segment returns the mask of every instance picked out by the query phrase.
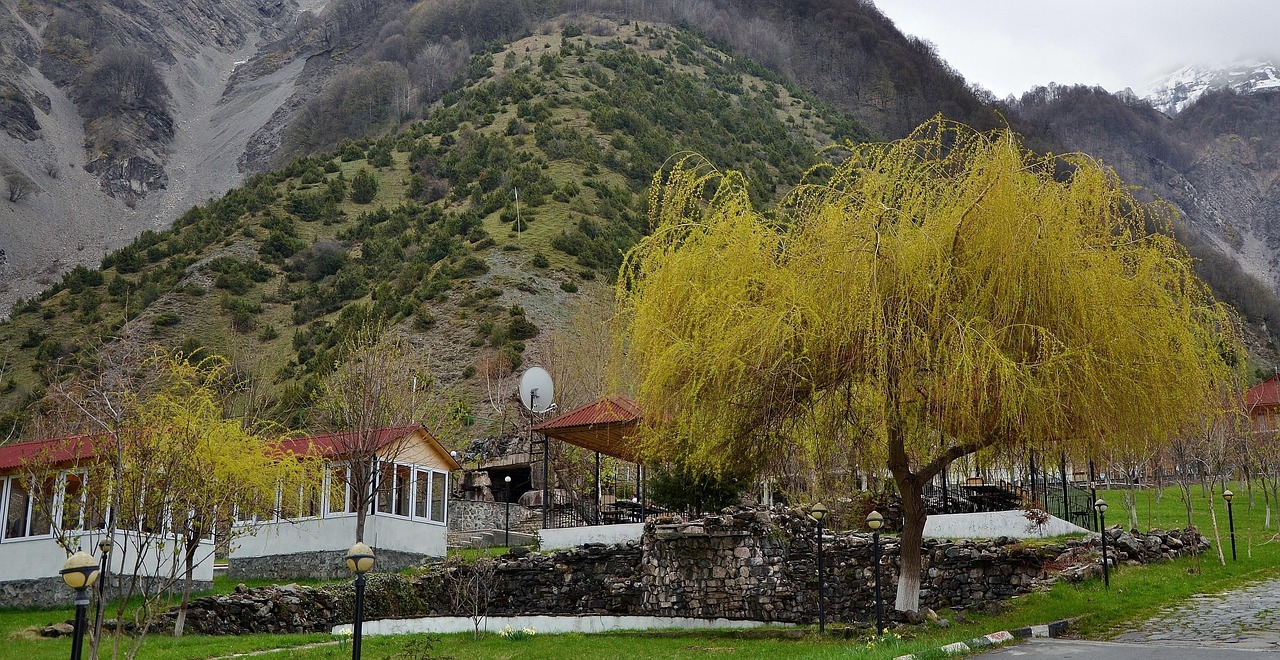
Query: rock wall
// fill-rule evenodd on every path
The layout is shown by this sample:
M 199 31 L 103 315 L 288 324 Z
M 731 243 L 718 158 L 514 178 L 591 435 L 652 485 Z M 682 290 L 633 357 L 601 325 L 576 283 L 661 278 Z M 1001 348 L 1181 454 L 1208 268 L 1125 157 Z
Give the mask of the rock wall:
M 521 547 L 487 565 L 431 564 L 415 576 L 378 575 L 367 596 L 371 618 L 390 616 L 466 615 L 475 610 L 466 597 L 478 593 L 489 615 L 536 614 L 599 614 L 706 617 L 804 623 L 815 619 L 817 608 L 817 543 L 815 526 L 800 510 L 733 510 L 687 523 L 668 518 L 650 519 L 642 541 L 611 546 L 597 545 L 550 553 L 535 553 Z M 988 540 L 925 540 L 921 607 L 977 608 L 1021 594 L 1064 576 L 1076 580 L 1098 571 L 1098 534 L 1060 544 L 1029 545 L 1007 538 Z M 218 598 L 200 599 L 200 607 L 212 608 L 215 613 L 191 618 L 194 631 L 210 633 L 266 632 L 350 621 L 350 585 L 324 591 L 293 586 L 286 596 L 287 622 L 271 614 L 281 608 L 250 591 L 233 595 L 225 606 Z M 827 618 L 832 622 L 869 621 L 874 612 L 874 549 L 871 534 L 845 532 L 823 536 Z M 1166 559 L 1209 544 L 1197 531 L 1132 534 L 1115 528 L 1108 530 L 1110 561 L 1138 563 Z M 883 594 L 889 611 L 896 586 L 899 544 L 894 537 L 881 538 Z M 263 616 L 242 617 L 250 599 Z
M 258 578 L 279 580 L 302 579 L 334 580 L 352 576 L 345 563 L 346 550 L 331 551 L 317 551 L 257 557 L 236 558 L 229 563 L 228 576 L 237 579 Z M 396 572 L 420 565 L 425 557 L 421 554 L 382 549 L 377 552 L 376 569 L 380 572 Z
M 510 506 L 510 522 L 513 530 L 527 519 L 535 515 L 534 511 L 519 504 L 476 500 L 449 499 L 448 529 L 450 532 L 461 531 L 503 529 L 506 523 L 507 507 Z

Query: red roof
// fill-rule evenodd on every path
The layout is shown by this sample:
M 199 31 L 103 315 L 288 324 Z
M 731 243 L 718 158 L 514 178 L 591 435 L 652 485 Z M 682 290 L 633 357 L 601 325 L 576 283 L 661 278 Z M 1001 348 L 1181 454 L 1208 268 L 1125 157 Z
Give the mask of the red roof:
M 96 456 L 95 445 L 98 435 L 79 435 L 10 444 L 0 447 L 0 472 L 6 472 L 23 467 L 33 462 L 57 464 L 68 463 L 92 458 Z
M 277 445 L 283 450 L 299 455 L 307 455 L 332 457 L 358 449 L 363 450 L 367 449 L 380 450 L 391 443 L 413 433 L 419 425 L 403 425 L 379 429 L 373 439 L 374 447 L 366 448 L 361 445 L 368 440 L 359 437 L 358 432 L 346 431 L 294 438 L 283 440 Z
M 635 439 L 641 420 L 639 405 L 634 400 L 614 395 L 604 397 L 537 425 L 532 428 L 546 435 L 586 449 L 632 462 L 640 462 L 640 450 Z
M 640 408 L 636 402 L 626 397 L 615 395 L 609 395 L 574 409 L 553 419 L 541 423 L 533 427 L 535 431 L 543 432 L 562 429 L 624 423 L 634 423 L 640 421 Z
M 1247 390 L 1245 397 L 1246 409 L 1251 410 L 1260 406 L 1265 407 L 1280 406 L 1280 373 Z
M 90 459 L 96 457 L 95 442 L 96 435 L 73 436 L 12 444 L 0 447 L 0 472 L 11 471 L 33 462 L 60 464 Z M 349 452 L 361 444 L 355 432 L 347 431 L 286 439 L 277 444 L 280 449 L 296 454 L 330 457 Z M 415 424 L 379 429 L 374 437 L 375 451 L 411 434 L 421 427 Z M 445 460 L 453 460 L 442 446 L 438 447 Z M 424 429 L 429 442 L 439 445 L 438 441 Z

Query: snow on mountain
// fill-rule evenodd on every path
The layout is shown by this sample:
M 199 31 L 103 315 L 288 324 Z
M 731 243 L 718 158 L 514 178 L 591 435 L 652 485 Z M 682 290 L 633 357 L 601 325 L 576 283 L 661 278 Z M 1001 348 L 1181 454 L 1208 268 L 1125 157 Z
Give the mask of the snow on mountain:
M 1157 109 L 1169 115 L 1175 114 L 1189 106 L 1207 91 L 1230 87 L 1239 92 L 1248 93 L 1270 89 L 1280 89 L 1280 68 L 1268 61 L 1254 61 L 1236 62 L 1224 67 L 1213 67 L 1194 65 L 1184 67 L 1147 85 L 1135 93 L 1148 101 Z

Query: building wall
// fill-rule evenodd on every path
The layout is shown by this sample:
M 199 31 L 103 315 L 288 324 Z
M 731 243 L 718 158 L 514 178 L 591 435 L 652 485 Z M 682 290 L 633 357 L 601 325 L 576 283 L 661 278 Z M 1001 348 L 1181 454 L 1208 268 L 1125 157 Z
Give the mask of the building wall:
M 178 551 L 172 539 L 159 539 L 153 536 L 134 532 L 117 531 L 113 536 L 115 546 L 109 555 L 112 573 L 130 575 L 165 576 L 176 570 L 181 573 L 181 557 L 173 554 Z M 0 544 L 0 581 L 27 580 L 58 576 L 69 554 L 51 536 L 8 540 Z M 202 542 L 197 552 L 197 563 L 194 576 L 196 580 L 211 581 L 213 576 L 213 542 Z M 102 536 L 100 532 L 83 534 L 78 540 L 78 549 L 98 557 L 97 543 Z
M 253 558 L 300 555 L 307 553 L 345 553 L 355 541 L 356 518 L 353 514 L 333 517 L 302 519 L 260 524 L 253 536 L 242 536 L 233 540 L 229 557 L 233 573 L 237 572 L 236 563 Z M 379 555 L 385 552 L 405 553 L 420 559 L 425 556 L 442 557 L 446 554 L 446 529 L 445 524 L 406 519 L 380 514 L 366 517 L 364 540 Z

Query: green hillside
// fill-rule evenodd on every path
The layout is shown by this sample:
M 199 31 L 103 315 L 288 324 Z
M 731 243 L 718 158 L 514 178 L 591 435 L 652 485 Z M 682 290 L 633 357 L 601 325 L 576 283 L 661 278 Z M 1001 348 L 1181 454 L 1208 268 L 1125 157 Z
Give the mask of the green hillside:
M 605 297 L 623 252 L 646 231 L 646 190 L 654 173 L 680 152 L 699 152 L 717 167 L 743 170 L 760 196 L 773 200 L 811 164 L 823 144 L 868 136 L 857 122 L 797 91 L 753 63 L 724 53 L 691 32 L 661 25 L 621 23 L 607 36 L 588 35 L 574 27 L 497 46 L 472 61 L 461 90 L 449 93 L 425 120 L 378 139 L 342 143 L 336 152 L 299 158 L 275 173 L 255 176 L 239 189 L 184 213 L 167 232 L 147 232 L 131 245 L 106 257 L 98 271 L 78 267 L 34 299 L 19 302 L 0 329 L 3 374 L 0 381 L 0 432 L 19 436 L 53 381 L 91 358 L 105 342 L 130 341 L 220 352 L 265 396 L 270 416 L 293 426 L 305 423 L 311 392 L 335 359 L 337 345 L 355 329 L 381 319 L 432 356 L 435 378 L 475 406 L 483 387 L 476 378 L 478 364 L 514 370 L 569 317 L 578 297 Z

